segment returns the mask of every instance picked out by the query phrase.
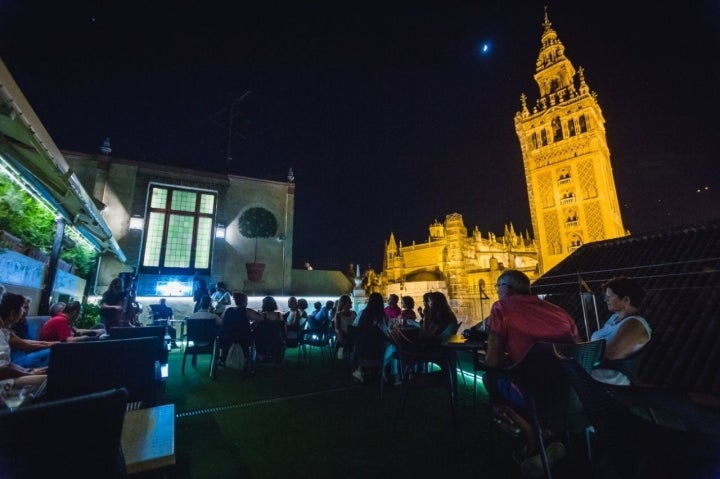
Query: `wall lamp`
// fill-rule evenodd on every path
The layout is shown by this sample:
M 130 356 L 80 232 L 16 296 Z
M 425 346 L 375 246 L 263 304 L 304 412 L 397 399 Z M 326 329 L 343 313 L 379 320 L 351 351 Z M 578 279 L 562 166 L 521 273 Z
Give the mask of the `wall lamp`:
M 143 218 L 139 216 L 135 215 L 130 218 L 129 227 L 130 229 L 135 230 L 142 230 L 144 227 L 144 218 Z
M 222 224 L 217 224 L 215 230 L 215 238 L 224 239 L 226 236 L 226 226 Z

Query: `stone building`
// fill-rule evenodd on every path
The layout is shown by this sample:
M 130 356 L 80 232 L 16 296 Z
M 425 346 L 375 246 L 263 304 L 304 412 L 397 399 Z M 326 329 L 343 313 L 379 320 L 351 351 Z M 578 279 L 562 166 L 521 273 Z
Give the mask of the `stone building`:
M 494 287 L 498 277 L 505 268 L 521 269 L 533 279 L 538 276 L 538 255 L 536 243 L 530 236 L 516 233 L 512 225 L 506 226 L 502 237 L 491 232 L 483 236 L 476 226 L 469 236 L 461 214 L 454 213 L 446 216 L 444 223 L 436 221 L 429 226 L 429 237 L 427 242 L 405 246 L 391 234 L 386 244 L 383 267 L 380 279 L 384 295 L 412 296 L 417 306 L 422 304 L 422 296 L 427 291 L 439 291 L 445 293 L 458 316 L 468 327 L 486 316 L 493 301 L 498 298 Z
M 539 245 L 541 271 L 547 272 L 583 244 L 626 235 L 623 225 L 612 170 L 604 125 L 605 121 L 595 93 L 590 91 L 582 67 L 577 71 L 565 54 L 564 47 L 548 18 L 546 10 L 540 49 L 534 77 L 541 94 L 530 111 L 525 94 L 521 94 L 521 110 L 516 113 L 514 120 L 523 158 L 533 231 Z
M 232 290 L 243 290 L 254 298 L 271 293 L 281 302 L 291 293 L 326 300 L 351 291 L 354 283 L 343 272 L 292 270 L 295 185 L 291 169 L 286 182 L 207 172 L 200 164 L 196 170 L 112 157 L 108 139 L 96 154 L 60 151 L 0 58 L 0 174 L 11 179 L 56 215 L 55 245 L 51 254 L 28 254 L 33 249 L 0 230 L 0 270 L 6 290 L 32 297 L 31 314 L 45 313 L 51 301 L 85 298 L 94 303 L 112 280 L 120 275 L 127 279 L 135 270 L 135 293 L 145 301 L 154 302 L 157 297 L 169 297 L 168 303 L 180 318 L 192 311 L 192 286 L 194 277 L 203 278 L 210 286 L 222 280 Z M 66 272 L 58 253 L 68 233 L 74 233 L 98 252 L 97 272 L 86 280 Z M 242 224 L 273 233 L 256 238 L 240 232 L 241 219 L 253 216 L 256 220 Z M 264 264 L 262 277 L 251 276 L 245 266 L 255 263 Z M 265 228 L 269 220 L 273 227 Z M 262 214 L 250 215 L 251 210 Z
M 113 278 L 133 267 L 137 268 L 137 296 L 188 296 L 191 292 L 194 275 L 204 279 L 210 285 L 222 280 L 230 289 L 241 289 L 249 294 L 282 294 L 291 290 L 291 277 L 295 184 L 290 182 L 273 181 L 225 174 L 217 174 L 111 157 L 107 153 L 89 154 L 65 151 L 63 156 L 84 187 L 101 206 L 102 215 L 127 258 L 124 262 L 111 257 L 102 257 L 94 293 L 100 294 Z M 241 236 L 238 223 L 243 212 L 258 207 L 267 211 L 275 218 L 276 228 L 272 237 L 253 239 Z M 266 264 L 262 279 L 251 280 L 244 265 L 256 262 Z

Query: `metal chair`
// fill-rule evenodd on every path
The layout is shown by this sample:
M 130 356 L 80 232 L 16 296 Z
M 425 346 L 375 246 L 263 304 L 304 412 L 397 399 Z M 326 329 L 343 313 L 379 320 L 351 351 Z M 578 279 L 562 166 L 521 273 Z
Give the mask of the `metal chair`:
M 216 321 L 212 318 L 202 319 L 197 319 L 187 318 L 186 341 L 186 346 L 183 353 L 181 372 L 184 375 L 186 360 L 188 355 L 192 355 L 191 363 L 193 367 L 197 367 L 197 354 L 207 354 L 211 356 L 210 361 L 210 378 L 215 379 L 219 348 L 218 334 Z
M 256 365 L 270 362 L 284 368 L 284 360 L 286 347 L 285 338 L 285 325 L 284 320 L 264 320 L 256 323 L 253 334 L 254 338 L 252 351 L 250 355 L 251 363 L 251 371 L 254 371 Z
M 380 396 L 382 397 L 383 390 L 384 376 L 382 369 L 384 362 L 384 356 L 387 343 L 387 338 L 378 327 L 373 326 L 364 328 L 349 326 L 349 333 L 353 347 L 350 357 L 350 361 L 353 368 L 360 366 L 367 370 L 378 370 L 380 386 Z
M 545 475 L 548 479 L 552 478 L 551 466 L 546 453 L 545 435 L 550 431 L 565 431 L 568 440 L 572 431 L 583 431 L 585 435 L 588 457 L 592 457 L 589 430 L 590 424 L 576 395 L 561 370 L 555 356 L 555 350 L 562 351 L 567 357 L 571 358 L 582 368 L 590 370 L 603 354 L 605 345 L 604 340 L 580 343 L 557 343 L 537 342 L 521 361 L 508 368 L 500 370 L 488 370 L 488 381 L 494 381 L 503 376 L 519 388 L 527 405 L 525 414 L 532 425 L 537 438 Z M 494 397 L 492 393 L 489 398 L 491 403 L 490 414 L 493 415 L 493 406 L 500 404 L 514 409 L 519 413 L 517 406 L 511 404 L 503 398 Z M 505 429 L 491 416 L 491 446 L 497 442 L 497 429 Z
M 647 343 L 644 347 L 624 358 L 618 359 L 602 359 L 596 367 L 615 370 L 624 374 L 630 381 L 633 384 L 637 382 L 638 375 L 641 362 L 643 359 L 647 350 Z
M 622 386 L 613 386 L 594 380 L 584 368 L 558 351 L 556 356 L 561 369 L 579 397 L 584 410 L 593 426 L 596 438 L 596 452 L 593 461 L 594 477 L 605 478 L 631 478 L 677 477 L 710 478 L 720 477 L 720 413 L 693 404 L 686 392 L 669 390 L 656 387 Z
M 411 390 L 416 390 L 432 388 L 441 388 L 446 390 L 449 399 L 453 429 L 456 441 L 460 440 L 457 431 L 457 376 L 456 369 L 457 359 L 456 352 L 440 345 L 425 345 L 416 343 L 398 334 L 391 334 L 391 338 L 396 347 L 403 379 L 400 388 L 400 393 L 393 426 L 393 430 L 395 430 L 405 408 L 408 396 Z M 431 365 L 435 365 L 439 369 L 434 369 Z
M 312 348 L 315 347 L 320 349 L 322 361 L 325 361 L 325 356 L 326 352 L 331 359 L 333 351 L 332 339 L 333 337 L 332 324 L 330 321 L 325 321 L 316 328 L 303 330 L 299 340 L 299 346 L 303 356 L 310 362 L 311 358 Z

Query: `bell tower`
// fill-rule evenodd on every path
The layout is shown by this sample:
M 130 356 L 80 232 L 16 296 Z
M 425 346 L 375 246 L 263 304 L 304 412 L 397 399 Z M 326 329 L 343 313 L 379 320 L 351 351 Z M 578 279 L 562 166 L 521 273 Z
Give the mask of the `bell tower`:
M 539 88 L 539 96 L 531 111 L 528 107 L 526 94 L 521 94 L 521 110 L 513 117 L 522 153 L 534 235 L 539 244 L 541 272 L 546 272 L 585 243 L 624 236 L 626 232 L 623 227 L 606 138 L 603 115 L 595 92 L 591 92 L 586 82 L 583 69 L 576 70 L 565 54 L 563 45 L 549 20 L 546 7 L 544 18 L 540 52 L 537 59 L 534 78 Z

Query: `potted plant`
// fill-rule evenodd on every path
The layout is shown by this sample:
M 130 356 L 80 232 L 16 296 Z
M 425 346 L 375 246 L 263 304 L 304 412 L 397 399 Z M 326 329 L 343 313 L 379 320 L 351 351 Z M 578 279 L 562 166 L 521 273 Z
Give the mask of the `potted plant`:
M 250 281 L 261 281 L 265 267 L 265 263 L 258 263 L 257 256 L 257 244 L 258 238 L 267 238 L 274 237 L 277 233 L 278 223 L 273 213 L 266 209 L 261 207 L 252 207 L 245 210 L 240 216 L 238 224 L 239 231 L 241 235 L 247 238 L 255 240 L 254 251 L 254 263 L 246 263 L 247 274 Z

